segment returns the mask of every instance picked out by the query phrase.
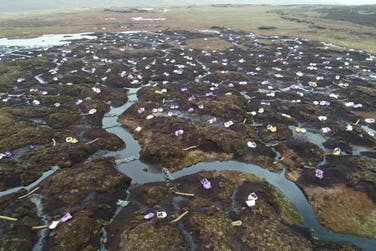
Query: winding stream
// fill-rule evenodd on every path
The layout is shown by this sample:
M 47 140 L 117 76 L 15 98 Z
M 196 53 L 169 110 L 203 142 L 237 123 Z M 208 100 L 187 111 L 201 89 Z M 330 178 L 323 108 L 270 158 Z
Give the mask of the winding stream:
M 366 238 L 348 234 L 337 233 L 330 230 L 320 224 L 315 215 L 313 207 L 310 205 L 305 196 L 295 183 L 292 182 L 285 177 L 285 170 L 279 173 L 271 172 L 257 165 L 241 163 L 236 161 L 215 161 L 211 162 L 202 162 L 172 173 L 174 178 L 179 178 L 202 171 L 223 171 L 227 170 L 238 171 L 245 173 L 251 173 L 259 177 L 264 179 L 279 189 L 289 200 L 303 218 L 305 226 L 313 229 L 313 236 L 323 240 L 340 241 L 350 242 L 366 250 L 373 250 L 376 245 L 376 239 Z M 107 156 L 111 156 L 117 159 L 121 159 L 133 157 L 137 157 L 137 160 L 127 163 L 118 164 L 117 168 L 119 171 L 132 178 L 132 183 L 141 184 L 164 181 L 165 179 L 161 172 L 154 167 L 146 164 L 139 160 L 140 145 L 133 137 L 117 120 L 119 116 L 137 101 L 137 92 L 140 88 L 133 88 L 129 94 L 129 101 L 120 107 L 112 108 L 105 116 L 102 122 L 105 129 L 109 132 L 118 135 L 126 144 L 126 148 L 118 151 L 108 153 Z M 143 167 L 148 167 L 148 172 L 143 171 Z

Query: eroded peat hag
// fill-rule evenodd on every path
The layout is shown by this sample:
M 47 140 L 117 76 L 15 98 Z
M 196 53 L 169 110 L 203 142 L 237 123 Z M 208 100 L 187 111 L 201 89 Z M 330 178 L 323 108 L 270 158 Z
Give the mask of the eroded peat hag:
M 218 28 L 213 32 L 163 31 L 157 32 L 95 33 L 93 39 L 79 40 L 63 46 L 4 54 L 1 61 L 0 90 L 1 97 L 0 110 L 1 186 L 6 192 L 2 198 L 2 215 L 19 219 L 16 224 L 2 220 L 2 246 L 25 251 L 36 243 L 43 243 L 43 250 L 92 250 L 100 246 L 130 250 L 141 244 L 148 248 L 181 247 L 185 250 L 201 249 L 212 250 L 216 242 L 220 247 L 241 250 L 245 248 L 286 246 L 295 249 L 333 248 L 355 250 L 353 245 L 330 241 L 346 241 L 369 250 L 374 246 L 375 192 L 374 158 L 375 154 L 375 56 L 359 51 L 337 47 L 300 38 L 269 36 Z M 28 192 L 37 193 L 43 206 L 43 213 L 52 218 L 48 224 L 37 217 L 41 213 L 28 201 Z M 38 191 L 10 190 L 15 187 L 26 188 L 54 166 L 61 168 L 38 184 Z M 34 226 L 50 228 L 40 241 Z M 315 212 L 320 222 L 332 230 L 348 234 L 337 234 L 321 226 L 315 217 Z M 128 199 L 126 190 L 133 179 L 134 186 Z M 353 205 L 354 198 L 361 198 L 361 207 Z M 165 238 L 153 247 L 161 232 Z M 25 234 L 30 237 L 27 242 L 19 240 Z M 312 235 L 304 225 L 316 229 Z M 267 171 L 285 169 L 281 174 Z M 73 217 L 62 221 L 68 212 Z M 244 173 L 254 173 L 265 180 Z M 107 235 L 103 235 L 103 225 L 108 230 Z M 166 183 L 162 171 L 170 179 Z M 267 182 L 278 187 L 282 194 Z M 283 194 L 293 203 L 292 207 Z M 312 236 L 330 240 L 323 241 Z M 274 182 L 273 177 L 283 183 Z

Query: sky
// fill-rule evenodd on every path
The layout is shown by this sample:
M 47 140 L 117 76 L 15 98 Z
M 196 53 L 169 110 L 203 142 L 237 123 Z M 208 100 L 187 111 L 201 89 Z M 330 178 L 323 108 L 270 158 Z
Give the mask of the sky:
M 164 7 L 164 5 L 199 5 L 232 3 L 233 4 L 334 4 L 353 5 L 376 4 L 376 0 L 304 0 L 232 0 L 0 0 L 0 12 L 36 10 L 61 9 L 81 8 L 96 7 L 103 8 L 115 6 L 122 6 L 126 7 L 137 6 L 157 6 Z

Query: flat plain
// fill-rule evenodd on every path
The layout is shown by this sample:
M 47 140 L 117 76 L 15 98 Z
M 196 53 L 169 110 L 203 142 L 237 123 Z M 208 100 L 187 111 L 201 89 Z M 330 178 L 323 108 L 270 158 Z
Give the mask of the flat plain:
M 0 36 L 7 37 L 27 37 L 48 34 L 88 32 L 120 32 L 132 30 L 162 30 L 169 29 L 174 30 L 179 29 L 193 31 L 200 29 L 207 29 L 213 26 L 223 27 L 269 35 L 280 35 L 297 36 L 356 49 L 364 50 L 373 53 L 375 52 L 376 36 L 374 15 L 368 14 L 375 11 L 375 5 L 356 7 L 356 11 L 351 11 L 351 6 L 297 5 L 286 5 L 282 6 L 272 5 L 222 5 L 196 6 L 186 6 L 146 8 L 116 8 L 57 10 L 51 10 L 20 12 L 4 12 L 0 18 Z M 162 20 L 134 20 L 135 17 L 141 17 L 145 19 L 164 19 Z

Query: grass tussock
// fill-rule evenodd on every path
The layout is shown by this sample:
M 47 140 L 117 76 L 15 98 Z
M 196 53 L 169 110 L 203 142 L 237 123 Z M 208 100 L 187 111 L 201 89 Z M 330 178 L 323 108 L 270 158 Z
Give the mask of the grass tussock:
M 309 188 L 305 189 L 314 207 L 316 208 L 319 219 L 327 226 L 335 231 L 359 235 L 374 238 L 376 237 L 376 231 L 375 227 L 376 221 L 376 206 L 365 194 L 338 184 L 337 186 L 329 188 Z

